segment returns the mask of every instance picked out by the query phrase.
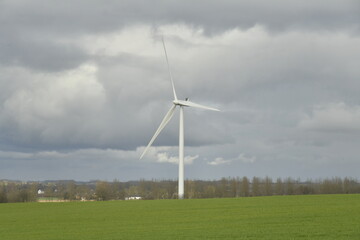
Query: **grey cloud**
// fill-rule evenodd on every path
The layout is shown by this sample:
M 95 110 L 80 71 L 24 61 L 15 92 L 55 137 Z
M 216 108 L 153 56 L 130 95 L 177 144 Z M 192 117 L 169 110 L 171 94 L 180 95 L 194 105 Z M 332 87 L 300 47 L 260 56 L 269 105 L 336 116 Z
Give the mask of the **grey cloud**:
M 140 24 L 153 25 L 155 28 L 164 24 L 173 24 L 182 23 L 204 29 L 206 33 L 217 33 L 236 28 L 248 29 L 260 24 L 270 30 L 281 31 L 297 29 L 302 29 L 314 31 L 336 31 L 343 30 L 355 32 L 359 27 L 360 6 L 356 1 L 348 0 L 318 1 L 306 4 L 298 0 L 286 1 L 273 1 L 264 3 L 263 1 L 207 1 L 205 7 L 202 1 L 171 2 L 158 0 L 150 4 L 145 1 L 109 1 L 105 2 L 93 1 L 63 1 L 54 3 L 41 0 L 25 1 L 2 1 L 0 6 L 0 30 L 2 37 L 0 41 L 0 49 L 2 53 L 0 60 L 3 64 L 20 64 L 31 68 L 52 71 L 62 70 L 76 67 L 89 57 L 78 47 L 60 42 L 80 36 L 118 31 L 125 27 Z
M 165 34 L 172 71 L 179 97 L 189 97 L 192 101 L 220 108 L 223 112 L 217 113 L 186 109 L 186 156 L 199 156 L 186 170 L 186 177 L 211 179 L 227 176 L 258 176 L 289 177 L 356 176 L 359 139 L 357 135 L 359 78 L 359 4 L 352 1 L 319 1 L 308 3 L 297 1 L 221 1 L 208 1 L 205 8 L 203 2 L 134 1 L 84 1 L 54 3 L 45 1 L 0 1 L 0 52 L 0 177 L 29 179 L 70 178 L 87 180 L 92 178 L 123 179 L 154 178 L 175 178 L 177 170 L 174 164 L 154 162 L 150 155 L 146 161 L 138 161 L 141 147 L 147 144 L 171 104 L 172 94 L 161 43 L 157 35 Z M 177 155 L 178 133 L 178 115 L 163 131 L 155 143 L 155 150 L 163 146 L 168 146 L 166 162 L 173 161 Z
M 210 105 L 217 102 L 225 113 L 209 113 L 190 109 L 186 111 L 187 131 L 187 144 L 193 146 L 208 144 L 235 142 L 236 134 L 242 134 L 244 130 L 252 134 L 247 128 L 253 126 L 252 131 L 256 131 L 256 126 L 263 124 L 270 126 L 275 124 L 297 126 L 299 114 L 295 111 L 303 111 L 299 107 L 311 108 L 314 103 L 331 100 L 341 85 L 348 89 L 340 79 L 354 57 L 350 50 L 357 44 L 357 40 L 339 38 L 337 42 L 333 40 L 329 43 L 317 34 L 302 35 L 298 32 L 276 36 L 276 41 L 265 31 L 260 28 L 254 28 L 255 33 L 245 32 L 258 42 L 249 42 L 244 45 L 236 43 L 230 48 L 222 44 L 196 46 L 197 55 L 186 54 L 185 50 L 192 46 L 191 43 L 180 46 L 170 41 L 168 48 L 171 59 L 172 68 L 179 96 L 188 97 L 197 102 Z M 19 140 L 32 143 L 36 147 L 114 147 L 124 149 L 133 149 L 140 145 L 145 145 L 157 127 L 170 105 L 172 97 L 165 64 L 160 47 L 158 57 L 145 57 L 122 53 L 113 57 L 101 56 L 93 58 L 98 69 L 93 77 L 100 95 L 87 95 L 83 88 L 89 84 L 88 80 L 84 79 L 72 88 L 72 95 L 68 96 L 60 92 L 53 92 L 59 87 L 59 91 L 66 90 L 55 84 L 64 80 L 42 80 L 47 85 L 27 86 L 31 89 L 23 96 L 18 92 L 5 102 L 6 113 L 17 113 L 8 119 L 7 132 L 18 132 Z M 177 117 L 175 116 L 170 126 L 166 128 L 155 145 L 177 145 Z M 47 106 L 43 103 L 55 103 L 54 108 L 60 106 L 61 114 L 51 119 L 52 105 L 43 110 L 45 118 L 37 114 L 38 106 Z M 343 51 L 342 64 L 338 64 L 335 60 L 338 55 L 337 46 L 347 45 Z M 347 81 L 351 86 L 356 70 Z M 23 104 L 27 103 L 26 95 L 33 102 L 28 106 Z M 13 125 L 19 121 L 13 118 L 22 120 L 25 125 Z M 318 48 L 311 48 L 311 52 L 306 48 L 316 43 Z M 302 41 L 307 35 L 314 40 Z M 20 112 L 21 107 L 27 107 L 27 112 Z M 229 106 L 237 110 L 234 112 L 228 111 Z M 49 88 L 53 91 L 41 96 Z M 190 56 L 192 61 L 183 61 Z M 247 107 L 248 111 L 238 111 Z M 326 51 L 326 57 L 320 57 Z M 234 38 L 241 40 L 242 36 Z M 272 44 L 266 43 L 272 39 Z M 34 127 L 28 129 L 29 124 Z
M 21 66 L 40 71 L 59 71 L 78 67 L 82 63 L 90 59 L 88 55 L 79 48 L 71 45 L 54 43 L 54 39 L 34 40 L 25 35 L 20 37 L 22 39 L 16 38 L 4 38 L 0 39 L 0 49 L 1 53 L 0 60 L 0 64 L 14 66 Z
M 332 103 L 326 106 L 317 106 L 313 111 L 311 116 L 306 116 L 300 121 L 299 126 L 301 128 L 310 130 L 337 131 L 360 131 L 360 106 L 348 106 L 342 102 L 338 103 Z
M 108 1 L 104 2 L 94 1 L 64 1 L 55 3 L 39 0 L 37 1 L 2 1 L 2 18 L 8 24 L 10 23 L 17 27 L 47 29 L 47 31 L 81 33 L 91 31 L 99 32 L 110 31 L 125 25 L 141 23 L 161 24 L 182 22 L 187 24 L 201 26 L 208 30 L 224 30 L 238 27 L 243 28 L 250 28 L 257 24 L 264 25 L 274 29 L 303 28 L 332 30 L 341 28 L 358 27 L 359 19 L 359 5 L 357 1 L 353 0 L 342 1 L 338 0 L 310 2 L 306 3 L 297 0 L 285 1 L 278 0 L 269 2 L 259 1 L 236 1 L 232 0 L 220 1 L 209 1 L 205 3 L 200 1 L 184 1 L 178 2 L 157 0 L 150 3 L 146 1 Z

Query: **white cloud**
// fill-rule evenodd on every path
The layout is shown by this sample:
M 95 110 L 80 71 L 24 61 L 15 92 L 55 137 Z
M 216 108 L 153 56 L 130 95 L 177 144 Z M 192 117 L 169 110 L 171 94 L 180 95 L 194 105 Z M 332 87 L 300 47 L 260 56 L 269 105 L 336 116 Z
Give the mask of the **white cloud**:
M 169 154 L 165 152 L 159 152 L 161 153 L 157 153 L 157 162 L 162 163 L 169 163 L 178 164 L 179 162 L 179 158 L 173 156 L 169 157 Z M 189 165 L 193 164 L 194 160 L 198 159 L 199 157 L 199 155 L 194 155 L 196 156 L 185 156 L 184 159 L 184 164 Z
M 306 115 L 299 123 L 299 127 L 305 129 L 313 130 L 336 131 L 341 131 L 360 130 L 360 106 L 349 106 L 342 102 L 332 103 L 331 104 L 315 106 L 310 115 Z
M 40 73 L 28 71 L 26 84 L 21 85 L 7 96 L 0 110 L 1 114 L 0 119 L 0 127 L 7 131 L 11 130 L 11 136 L 12 140 L 34 144 L 41 142 L 60 144 L 66 142 L 82 142 L 90 139 L 89 135 L 97 131 L 99 127 L 99 120 L 97 116 L 104 111 L 106 99 L 104 88 L 98 81 L 96 76 L 97 72 L 97 66 L 93 64 L 85 64 L 76 69 L 51 74 L 47 73 Z M 18 72 L 15 68 L 14 75 Z
M 33 153 L 14 152 L 12 151 L 0 151 L 0 159 L 28 159 L 32 157 L 33 155 Z
M 256 161 L 256 157 L 254 156 L 249 156 L 243 153 L 240 153 L 238 157 L 231 159 L 225 159 L 221 157 L 218 157 L 216 158 L 212 161 L 207 163 L 207 164 L 215 166 L 220 165 L 227 164 L 227 165 L 231 164 L 231 163 L 236 161 L 240 161 L 244 163 L 253 163 Z
M 41 151 L 26 153 L 28 152 L 0 151 L 0 159 L 25 160 L 33 159 L 42 160 L 95 160 L 93 159 L 100 160 L 119 160 L 121 161 L 138 159 L 139 155 L 139 151 L 131 151 L 112 149 L 101 149 L 91 148 L 89 149 L 79 149 L 72 151 L 66 151 L 62 152 L 58 151 Z
M 210 165 L 216 166 L 219 165 L 225 164 L 229 164 L 233 161 L 231 160 L 225 160 L 224 158 L 220 157 L 216 158 L 212 161 L 207 163 Z
M 82 110 L 90 108 L 88 102 L 92 103 L 91 108 L 99 109 L 105 101 L 103 89 L 96 78 L 97 67 L 95 65 L 85 64 L 76 69 L 56 74 L 34 74 L 28 72 L 28 79 L 31 83 L 17 89 L 4 103 L 4 108 L 10 115 L 14 116 L 14 120 L 20 124 L 29 124 L 30 126 L 34 123 L 29 120 L 34 118 L 35 122 L 62 117 L 67 117 L 71 114 L 71 110 Z
M 144 159 L 149 161 L 163 163 L 169 163 L 178 164 L 179 161 L 178 156 L 176 156 L 178 148 L 176 147 L 157 146 L 153 146 L 148 149 L 148 150 L 145 156 L 144 155 Z M 199 155 L 188 155 L 184 157 L 184 164 L 189 165 L 193 164 L 194 161 L 199 158 Z M 139 156 L 140 156 L 145 148 L 146 147 L 139 147 L 136 152 L 137 152 Z
M 254 156 L 248 156 L 243 153 L 241 153 L 237 158 L 237 160 L 242 161 L 244 163 L 254 163 L 256 161 L 256 157 Z
M 117 56 L 121 54 L 127 53 L 139 55 L 144 56 L 157 56 L 160 49 L 154 48 L 155 42 L 152 40 L 153 36 L 153 31 L 151 25 L 135 25 L 137 26 L 126 27 L 118 31 L 107 33 L 101 34 L 87 35 L 74 40 L 72 38 L 64 41 L 74 42 L 80 47 L 84 48 L 88 53 L 92 55 L 112 57 Z

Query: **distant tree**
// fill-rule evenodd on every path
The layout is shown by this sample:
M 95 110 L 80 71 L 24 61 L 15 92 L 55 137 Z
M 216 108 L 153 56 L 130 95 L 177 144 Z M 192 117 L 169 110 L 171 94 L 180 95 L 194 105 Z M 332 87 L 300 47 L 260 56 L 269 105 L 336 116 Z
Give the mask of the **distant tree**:
M 322 181 L 320 189 L 322 194 L 333 194 L 342 193 L 343 191 L 343 183 L 341 179 L 339 178 L 333 178 L 331 179 L 325 179 Z
M 81 184 L 76 187 L 76 198 L 79 200 L 85 199 L 88 200 L 93 199 L 93 196 L 90 186 L 85 184 Z
M 239 188 L 239 182 L 240 182 L 238 178 L 232 178 L 230 181 L 230 197 L 239 197 L 239 192 L 240 192 L 238 188 Z
M 115 198 L 115 199 L 120 200 L 118 199 L 123 200 L 125 199 L 125 188 L 124 184 L 115 179 L 112 184 L 112 191 Z
M 7 189 L 7 198 L 8 202 L 20 202 L 19 194 L 19 190 L 20 190 L 18 185 L 14 183 L 8 183 L 6 187 Z
M 128 197 L 135 196 L 139 196 L 140 194 L 139 187 L 137 186 L 131 186 L 127 189 L 126 196 Z
M 275 185 L 275 194 L 278 195 L 283 195 L 284 193 L 284 188 L 283 183 L 281 178 L 277 178 Z
M 271 178 L 267 176 L 267 178 L 266 176 L 263 182 L 264 188 L 264 195 L 269 196 L 273 195 L 273 183 Z
M 21 202 L 27 202 L 31 201 L 31 196 L 30 192 L 26 189 L 25 188 L 21 189 L 18 193 L 18 201 Z
M 0 185 L 0 203 L 4 203 L 8 202 L 7 196 L 6 189 L 4 185 Z
M 159 199 L 161 198 L 160 193 L 160 183 L 158 181 L 154 180 L 150 181 L 149 182 L 149 190 L 147 198 L 150 199 Z
M 166 187 L 168 194 L 169 198 L 173 199 L 177 198 L 177 182 L 175 181 L 166 181 Z
M 197 198 L 196 197 L 196 188 L 195 183 L 196 185 L 195 181 L 191 180 L 186 180 L 185 183 L 185 197 L 189 199 Z
M 241 181 L 241 196 L 246 197 L 250 196 L 250 184 L 248 178 L 245 176 L 244 176 Z
M 343 180 L 341 178 L 337 177 L 336 176 L 333 180 L 334 183 L 335 193 L 341 194 L 344 193 L 343 186 Z
M 77 191 L 77 186 L 74 181 L 69 181 L 71 182 L 66 183 L 65 188 L 63 195 L 63 198 L 67 200 L 74 200 L 76 199 Z
M 287 195 L 291 195 L 295 194 L 295 183 L 293 179 L 289 177 L 285 180 L 285 194 Z
M 102 201 L 109 200 L 111 199 L 112 195 L 111 186 L 108 182 L 102 181 L 98 181 L 96 184 L 96 188 L 95 192 L 97 199 Z
M 16 181 L 4 183 L 0 182 L 0 202 L 22 202 L 35 201 L 38 196 L 37 191 L 41 189 L 45 190 L 46 196 L 53 197 L 57 197 L 71 200 L 90 199 L 104 200 L 119 199 L 123 199 L 130 196 L 140 196 L 146 199 L 172 199 L 177 198 L 177 181 L 171 180 L 145 180 L 126 182 L 120 182 L 116 179 L 112 183 L 100 181 L 96 182 L 81 183 L 73 181 L 45 182 L 37 183 L 23 183 Z M 186 180 L 185 185 L 185 194 L 187 198 L 201 198 L 250 196 L 273 195 L 311 194 L 334 193 L 360 193 L 360 185 L 358 180 L 350 178 L 338 178 L 311 180 L 303 182 L 299 179 L 295 180 L 291 178 L 287 178 L 283 180 L 279 177 L 274 184 L 270 177 L 263 178 L 253 177 L 251 183 L 247 177 L 236 178 L 229 177 L 211 181 Z
M 203 197 L 206 198 L 212 198 L 216 196 L 216 187 L 212 184 L 208 184 L 204 189 Z
M 296 193 L 298 195 L 303 195 L 314 194 L 314 189 L 310 186 L 312 185 L 304 184 L 299 184 L 301 185 L 297 186 L 295 194 Z
M 343 185 L 344 193 L 347 194 L 351 193 L 350 188 L 350 182 L 349 178 L 345 178 L 343 182 Z
M 257 177 L 253 177 L 252 182 L 252 196 L 259 196 L 261 195 L 260 188 L 260 178 Z
M 358 182 L 355 179 L 349 178 L 346 177 L 343 181 L 343 192 L 348 194 L 353 193 L 360 193 L 360 186 Z
M 219 190 L 220 194 L 220 197 L 224 198 L 225 197 L 229 197 L 229 191 L 230 191 L 229 187 L 229 183 L 228 179 L 224 178 L 223 177 L 220 181 L 220 186 Z
M 145 179 L 141 179 L 139 182 L 138 187 L 138 191 L 137 196 L 139 196 L 143 198 L 144 199 L 150 199 L 152 198 L 151 189 L 151 185 L 149 181 L 148 183 Z

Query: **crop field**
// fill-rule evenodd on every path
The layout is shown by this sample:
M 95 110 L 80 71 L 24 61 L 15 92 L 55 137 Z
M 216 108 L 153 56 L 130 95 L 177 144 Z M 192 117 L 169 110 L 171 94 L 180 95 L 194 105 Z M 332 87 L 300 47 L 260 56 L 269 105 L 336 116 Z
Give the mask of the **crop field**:
M 103 240 L 110 239 L 360 239 L 360 195 L 309 195 L 307 196 L 281 196 L 223 199 L 169 200 L 91 202 L 30 203 L 0 204 L 0 240 L 53 239 L 99 239 Z

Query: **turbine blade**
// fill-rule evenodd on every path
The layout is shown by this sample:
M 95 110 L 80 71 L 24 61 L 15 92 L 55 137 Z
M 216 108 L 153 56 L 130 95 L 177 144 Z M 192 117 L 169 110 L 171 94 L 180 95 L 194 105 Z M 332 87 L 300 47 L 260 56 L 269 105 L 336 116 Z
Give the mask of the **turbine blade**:
M 154 141 L 162 130 L 167 124 L 170 121 L 174 114 L 174 111 L 176 107 L 176 105 L 173 105 L 167 113 L 163 119 L 160 125 L 156 131 L 154 135 L 151 139 L 147 146 L 140 157 L 141 160 L 145 154 L 148 150 Z
M 173 93 L 174 97 L 174 100 L 177 100 L 177 97 L 174 84 L 170 68 L 170 66 L 168 58 L 165 44 L 164 37 L 162 37 L 162 41 L 164 49 L 166 59 L 167 63 L 167 66 L 171 82 L 172 86 Z
M 191 107 L 199 108 L 208 110 L 217 111 L 221 111 L 218 109 L 202 105 L 189 101 L 178 101 L 181 105 Z

